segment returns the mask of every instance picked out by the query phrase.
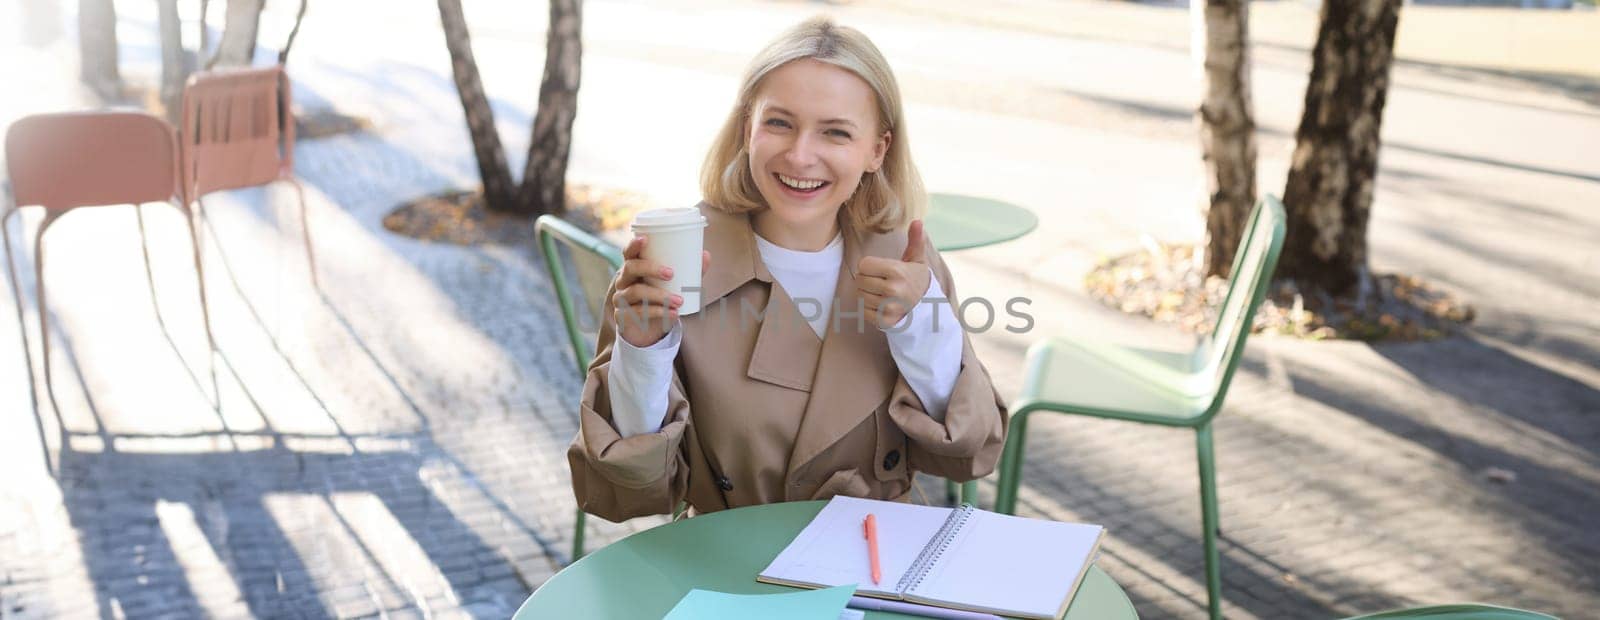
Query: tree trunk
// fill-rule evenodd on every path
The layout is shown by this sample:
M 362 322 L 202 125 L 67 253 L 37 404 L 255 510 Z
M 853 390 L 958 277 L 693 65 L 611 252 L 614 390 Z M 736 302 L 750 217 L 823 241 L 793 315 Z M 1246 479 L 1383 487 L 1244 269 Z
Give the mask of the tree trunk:
M 560 214 L 565 211 L 565 179 L 571 144 L 581 72 L 581 0 L 549 0 L 549 19 L 546 56 L 537 112 L 534 119 L 528 155 L 516 207 L 519 214 L 534 216 L 547 213 Z
M 116 16 L 112 0 L 79 0 L 78 21 L 81 64 L 79 78 L 103 99 L 115 99 L 121 92 L 121 82 L 118 64 L 118 44 L 116 30 Z
M 452 70 L 456 87 L 462 103 L 482 183 L 486 203 L 489 208 L 504 211 L 515 210 L 516 189 L 513 184 L 503 148 L 494 123 L 493 112 L 484 90 L 471 47 L 470 38 L 460 0 L 437 0 L 448 49 L 452 59 Z
M 183 88 L 190 69 L 186 59 L 181 36 L 181 24 L 176 0 L 157 0 L 160 44 L 162 62 L 160 96 L 167 120 L 176 124 L 179 120 Z
M 210 0 L 200 0 L 199 5 L 199 36 L 198 53 L 204 59 L 209 52 L 209 29 L 207 22 Z
M 1365 300 L 1372 290 L 1367 258 L 1366 233 L 1375 185 L 1381 126 L 1401 0 L 1324 0 L 1305 103 L 1284 195 L 1288 227 L 1277 276 L 1296 280 L 1302 290 Z
M 225 12 L 224 26 L 215 55 L 206 64 L 207 69 L 222 66 L 249 66 L 252 62 L 257 42 L 259 19 L 265 0 L 227 0 Z
M 1247 0 L 1206 0 L 1203 7 L 1205 92 L 1197 113 L 1207 185 L 1207 235 L 1206 274 L 1227 277 L 1247 219 L 1256 198 L 1255 176 L 1257 154 L 1251 96 Z
M 278 58 L 278 65 L 286 65 L 287 57 L 292 46 L 300 30 L 307 7 L 308 0 L 300 0 L 299 6 L 292 29 L 287 37 L 283 47 L 280 51 Z

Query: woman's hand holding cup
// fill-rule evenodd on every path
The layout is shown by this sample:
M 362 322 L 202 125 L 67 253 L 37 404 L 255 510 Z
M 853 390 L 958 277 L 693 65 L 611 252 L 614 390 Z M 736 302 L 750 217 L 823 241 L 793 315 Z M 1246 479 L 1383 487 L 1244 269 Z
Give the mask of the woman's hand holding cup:
M 634 347 L 643 348 L 657 343 L 670 332 L 678 317 L 685 298 L 668 290 L 665 285 L 675 276 L 672 268 L 644 257 L 644 250 L 650 239 L 645 234 L 633 238 L 623 251 L 624 262 L 615 279 L 615 293 L 613 297 L 614 319 L 620 337 Z M 702 252 L 702 273 L 709 265 L 709 252 Z M 652 283 L 652 279 L 662 282 L 662 286 Z

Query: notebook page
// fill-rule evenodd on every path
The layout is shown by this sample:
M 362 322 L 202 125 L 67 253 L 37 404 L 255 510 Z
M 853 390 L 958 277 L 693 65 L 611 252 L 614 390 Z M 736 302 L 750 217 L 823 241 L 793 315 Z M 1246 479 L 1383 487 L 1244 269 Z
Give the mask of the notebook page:
M 1062 611 L 1096 551 L 1103 527 L 1095 525 L 1068 523 L 1024 518 L 984 511 L 977 511 L 922 581 L 907 593 L 907 598 L 996 613 L 1037 618 L 1055 618 Z
M 858 593 L 899 598 L 896 584 L 924 547 L 944 523 L 952 509 L 902 503 L 835 496 L 759 576 L 766 580 L 825 587 L 856 584 Z M 879 545 L 881 582 L 873 585 L 863 524 L 867 513 L 875 514 Z

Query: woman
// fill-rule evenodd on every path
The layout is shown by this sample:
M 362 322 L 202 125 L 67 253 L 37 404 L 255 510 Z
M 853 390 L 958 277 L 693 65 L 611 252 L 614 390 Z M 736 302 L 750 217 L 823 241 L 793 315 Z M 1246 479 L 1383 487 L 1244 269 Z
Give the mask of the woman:
M 680 298 L 642 279 L 648 275 L 670 280 L 670 269 L 640 258 L 648 238 L 636 237 L 624 250 L 625 264 L 615 278 L 582 396 L 580 430 L 569 451 L 574 490 L 583 510 L 613 521 L 669 512 L 683 499 L 695 512 L 840 495 L 896 500 L 906 498 L 915 470 L 964 482 L 991 472 L 1004 445 L 1005 408 L 952 311 L 955 290 L 949 272 L 915 220 L 927 200 L 909 152 L 898 87 L 881 53 L 860 32 L 814 17 L 787 32 L 757 55 L 747 71 L 734 108 L 709 153 L 702 172 L 706 254 L 699 313 L 679 317 Z

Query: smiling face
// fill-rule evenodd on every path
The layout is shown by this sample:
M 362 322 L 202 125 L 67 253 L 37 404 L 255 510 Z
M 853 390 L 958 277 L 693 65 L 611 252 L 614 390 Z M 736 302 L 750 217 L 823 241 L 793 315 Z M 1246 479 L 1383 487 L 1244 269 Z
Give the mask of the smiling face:
M 836 230 L 837 212 L 857 189 L 864 174 L 880 169 L 892 135 L 880 130 L 876 99 L 871 87 L 860 77 L 840 67 L 812 59 L 802 59 L 785 64 L 767 75 L 753 98 L 748 133 L 749 162 L 757 186 L 768 208 L 755 214 L 756 231 L 769 240 L 792 249 L 817 250 L 831 240 Z

